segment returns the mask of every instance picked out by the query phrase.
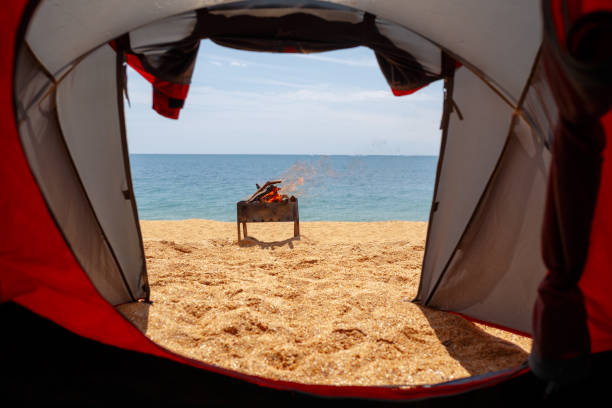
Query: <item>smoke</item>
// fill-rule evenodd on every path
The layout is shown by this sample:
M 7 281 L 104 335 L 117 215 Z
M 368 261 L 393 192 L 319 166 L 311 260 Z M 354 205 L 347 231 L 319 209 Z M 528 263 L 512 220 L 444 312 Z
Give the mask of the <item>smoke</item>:
M 306 197 L 315 195 L 321 192 L 321 187 L 325 185 L 325 180 L 331 177 L 336 177 L 337 174 L 332 167 L 327 157 L 323 157 L 316 162 L 307 162 L 297 161 L 281 174 L 282 184 L 280 185 L 282 194 L 293 195 L 297 197 Z

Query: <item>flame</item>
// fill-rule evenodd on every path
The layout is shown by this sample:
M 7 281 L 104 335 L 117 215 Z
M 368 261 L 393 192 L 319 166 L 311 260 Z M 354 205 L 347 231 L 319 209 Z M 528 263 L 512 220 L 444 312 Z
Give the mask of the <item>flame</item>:
M 280 188 L 276 186 L 273 186 L 271 191 L 259 199 L 259 201 L 270 203 L 277 202 L 282 202 L 285 198 L 286 200 L 288 196 L 279 194 Z

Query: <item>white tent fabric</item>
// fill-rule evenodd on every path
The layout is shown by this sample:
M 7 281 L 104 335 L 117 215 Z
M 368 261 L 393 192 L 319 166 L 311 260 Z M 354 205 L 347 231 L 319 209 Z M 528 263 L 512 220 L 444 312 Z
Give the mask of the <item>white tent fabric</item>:
M 423 67 L 427 71 L 434 74 L 440 74 L 441 68 L 440 48 L 434 44 L 415 33 L 396 24 L 393 24 L 381 18 L 377 18 L 376 23 L 377 27 L 381 34 L 390 39 L 397 47 L 410 52 Z
M 378 16 L 408 28 L 442 47 L 485 77 L 514 102 L 518 101 L 541 41 L 541 14 L 539 2 L 531 0 L 464 0 L 460 1 L 450 0 L 393 0 L 385 1 L 347 0 L 340 3 L 358 8 L 362 8 Z
M 130 289 L 126 282 L 100 224 L 94 213 L 80 176 L 77 172 L 63 137 L 57 116 L 56 95 L 56 88 L 29 50 L 23 47 L 18 60 L 19 67 L 15 81 L 19 128 L 22 145 L 31 169 L 47 205 L 61 232 L 79 263 L 101 295 L 113 304 L 131 301 L 143 295 L 142 289 L 135 287 Z M 114 59 L 106 63 L 94 57 L 97 53 L 93 53 L 96 66 L 111 68 L 109 78 L 114 78 Z M 105 101 L 112 107 L 118 107 L 116 95 L 112 100 Z M 132 273 L 137 280 L 142 276 L 142 270 L 133 270 Z M 104 84 L 116 92 L 116 83 Z M 121 135 L 112 135 L 119 140 Z M 142 256 L 136 253 L 129 256 Z
M 216 10 L 211 12 L 214 14 L 220 14 L 228 17 L 240 15 L 248 15 L 256 17 L 280 17 L 296 13 L 305 13 L 323 18 L 330 21 L 354 23 L 358 23 L 363 20 L 364 12 L 348 12 L 345 10 L 334 10 L 306 9 L 298 7 L 289 7 L 287 8 L 267 8 L 239 9 Z
M 137 273 L 145 268 L 138 224 L 130 195 L 129 182 L 124 163 L 130 159 L 124 156 L 121 134 L 121 119 L 118 103 L 117 72 L 117 56 L 110 46 L 105 45 L 92 52 L 64 78 L 57 88 L 58 119 L 66 144 L 97 218 L 114 253 L 121 270 L 137 272 L 125 276 L 131 289 L 135 294 L 142 285 L 142 273 Z
M 221 1 L 193 0 L 176 1 L 170 0 L 127 2 L 120 0 L 48 0 L 41 3 L 32 19 L 26 36 L 26 40 L 34 53 L 46 69 L 56 77 L 69 65 L 79 58 L 111 40 L 137 28 L 163 18 L 209 5 Z
M 540 227 L 543 214 L 550 152 L 544 147 L 543 140 L 525 122 L 516 120 L 520 123 L 515 126 L 492 180 L 479 208 L 459 244 L 446 273 L 428 305 L 434 307 L 459 312 L 480 320 L 492 322 L 527 333 L 531 332 L 531 314 L 537 293 L 536 288 L 546 272 L 541 259 Z
M 431 218 L 420 293 L 425 296 L 425 301 L 450 258 L 484 190 L 501 152 L 508 134 L 513 112 L 511 108 L 494 92 L 474 74 L 465 68 L 456 71 L 453 98 L 463 117 L 463 121 L 455 112 L 451 116 L 443 160 L 440 170 L 437 194 L 433 201 L 437 203 L 437 209 Z
M 131 48 L 136 51 L 145 52 L 151 44 L 169 43 L 181 40 L 190 35 L 195 27 L 196 21 L 196 13 L 193 11 L 188 12 L 166 18 L 161 21 L 148 24 L 130 32 Z

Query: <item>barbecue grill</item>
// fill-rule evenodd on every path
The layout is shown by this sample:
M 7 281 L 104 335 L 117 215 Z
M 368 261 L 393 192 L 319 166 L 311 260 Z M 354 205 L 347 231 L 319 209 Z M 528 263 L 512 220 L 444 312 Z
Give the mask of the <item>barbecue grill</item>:
M 245 239 L 247 236 L 247 222 L 294 222 L 294 237 L 300 236 L 299 224 L 298 200 L 295 196 L 288 197 L 284 196 L 280 201 L 271 202 L 261 201 L 257 200 L 266 194 L 266 188 L 275 184 L 280 183 L 280 180 L 275 182 L 268 182 L 255 193 L 249 200 L 237 202 L 237 228 L 238 242 L 242 241 L 240 224 L 242 223 L 242 230 Z

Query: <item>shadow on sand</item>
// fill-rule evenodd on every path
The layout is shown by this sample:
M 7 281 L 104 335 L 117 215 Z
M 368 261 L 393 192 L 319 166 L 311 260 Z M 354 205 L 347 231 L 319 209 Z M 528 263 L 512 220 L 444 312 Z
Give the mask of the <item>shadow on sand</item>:
M 446 312 L 440 311 L 417 305 L 427 320 L 441 343 L 446 349 L 450 356 L 456 360 L 472 375 L 482 374 L 521 365 L 528 357 L 528 353 L 517 345 L 490 334 L 481 329 L 471 322 L 459 316 Z
M 242 247 L 258 246 L 262 248 L 268 248 L 281 247 L 285 245 L 292 249 L 294 248 L 293 241 L 300 241 L 300 236 L 290 238 L 285 240 L 268 242 L 260 241 L 253 237 L 248 236 L 246 237 L 238 243 Z

